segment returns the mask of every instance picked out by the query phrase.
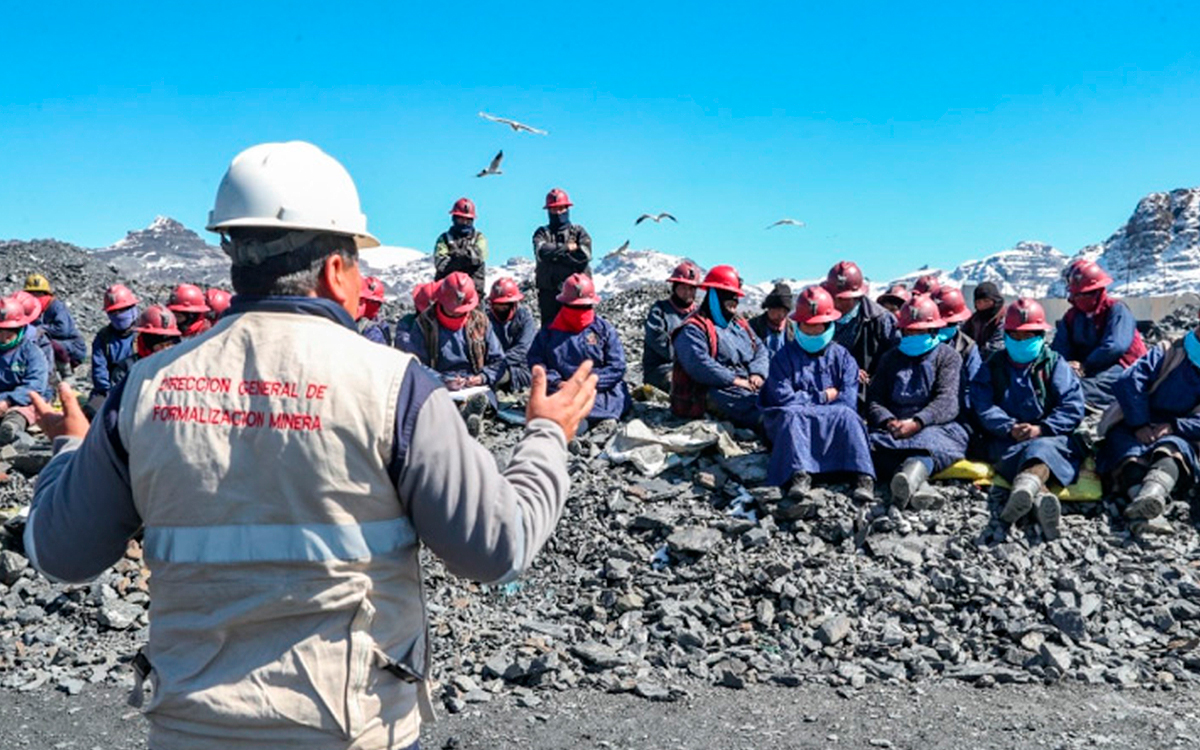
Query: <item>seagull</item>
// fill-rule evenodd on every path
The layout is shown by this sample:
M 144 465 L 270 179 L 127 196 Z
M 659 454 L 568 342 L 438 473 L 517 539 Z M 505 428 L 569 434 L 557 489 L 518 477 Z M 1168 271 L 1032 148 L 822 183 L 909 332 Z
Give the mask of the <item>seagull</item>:
M 500 167 L 503 157 L 503 152 L 501 149 L 492 160 L 487 168 L 479 172 L 475 177 L 482 177 L 490 175 L 495 175 L 502 174 Z
M 499 117 L 483 112 L 478 112 L 479 116 L 489 121 L 501 123 L 507 125 L 515 132 L 519 132 L 524 131 L 532 134 L 547 135 L 547 131 L 532 127 L 511 119 Z
M 628 249 L 630 245 L 630 240 L 626 239 L 623 244 L 609 254 L 618 254 L 622 253 Z
M 804 222 L 789 218 L 785 218 L 777 221 L 765 228 L 770 229 L 776 226 L 785 225 L 803 227 L 807 225 Z
M 676 218 L 668 212 L 662 212 L 660 214 L 654 215 L 646 213 L 642 214 L 635 222 L 635 225 L 639 224 L 648 219 L 652 220 L 656 223 L 660 223 L 664 218 L 669 219 L 673 222 L 678 223 Z

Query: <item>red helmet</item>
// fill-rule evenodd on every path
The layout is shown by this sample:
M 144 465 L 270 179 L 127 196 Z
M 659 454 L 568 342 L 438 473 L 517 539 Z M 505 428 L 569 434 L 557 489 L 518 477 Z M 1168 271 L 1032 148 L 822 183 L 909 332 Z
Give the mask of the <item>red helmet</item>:
M 867 286 L 864 281 L 860 268 L 852 261 L 840 261 L 831 268 L 825 281 L 822 285 L 833 297 L 842 299 L 864 297 L 867 292 Z
M 945 286 L 940 288 L 933 296 L 942 319 L 946 323 L 960 323 L 970 318 L 972 314 L 968 308 L 961 290 L 955 287 Z
M 795 310 L 790 318 L 802 324 L 807 323 L 812 324 L 829 323 L 837 320 L 841 315 L 835 308 L 832 296 L 822 287 L 818 285 L 813 285 L 806 288 L 799 294 Z
M 450 215 L 460 217 L 472 219 L 476 219 L 476 211 L 475 204 L 469 198 L 463 197 L 456 201 L 450 212 Z
M 1072 264 L 1069 268 L 1067 276 L 1068 291 L 1069 295 L 1085 294 L 1106 287 L 1112 283 L 1112 278 L 1094 261 L 1085 260 Z
M 709 270 L 700 286 L 706 289 L 717 289 L 736 293 L 739 298 L 745 296 L 739 274 L 731 265 L 718 265 Z
M 205 291 L 205 299 L 212 313 L 217 316 L 221 315 L 230 307 L 232 296 L 230 292 L 219 288 L 211 288 Z
M 935 296 L 941 287 L 940 280 L 936 274 L 926 274 L 919 277 L 913 285 L 912 293 L 916 294 L 920 293 Z
M 1005 332 L 1018 331 L 1051 331 L 1051 325 L 1047 322 L 1044 309 L 1037 301 L 1031 298 L 1022 297 L 1009 305 L 1005 317 L 1004 328 Z
M 133 330 L 140 333 L 169 336 L 181 336 L 176 317 L 170 308 L 160 304 L 156 304 L 149 307 L 141 312 L 134 324 Z
M 476 308 L 479 303 L 479 298 L 471 276 L 463 272 L 453 272 L 444 278 L 438 286 L 435 299 L 445 314 L 457 316 L 464 314 Z
M 883 293 L 876 298 L 877 303 L 883 304 L 886 301 L 890 301 L 900 306 L 909 301 L 912 296 L 904 283 L 897 282 L 893 284 Z
M 139 300 L 129 288 L 122 284 L 116 284 L 111 286 L 105 291 L 103 299 L 103 308 L 105 312 L 111 312 L 127 308 L 132 306 L 138 304 Z
M 524 295 L 520 290 L 516 280 L 510 277 L 501 277 L 495 281 L 490 291 L 488 298 L 489 303 L 500 304 L 514 303 L 524 299 Z
M 419 284 L 413 288 L 412 293 L 414 306 L 418 314 L 422 313 L 433 303 L 440 283 L 435 281 Z
M 569 207 L 573 205 L 569 198 L 568 194 L 563 190 L 559 188 L 554 188 L 547 194 L 544 207 L 545 209 Z
M 940 316 L 937 303 L 928 295 L 917 294 L 899 309 L 897 324 L 900 329 L 906 331 L 913 331 L 937 329 L 944 327 L 944 323 Z
M 702 274 L 700 268 L 694 263 L 687 259 L 676 266 L 667 282 L 673 284 L 680 283 L 696 287 L 701 286 L 701 278 Z
M 15 297 L 8 297 L 0 300 L 0 329 L 16 329 L 25 327 L 29 322 L 23 306 Z
M 197 286 L 190 284 L 180 284 L 174 288 L 167 302 L 167 308 L 173 312 L 206 313 L 210 310 L 205 298 L 205 294 Z
M 385 289 L 383 282 L 378 278 L 373 276 L 363 277 L 361 288 L 361 296 L 364 300 L 381 303 L 384 301 Z
M 591 277 L 581 273 L 576 273 L 567 278 L 562 287 L 560 294 L 556 297 L 556 301 L 568 306 L 595 306 L 600 301 L 596 294 L 594 283 Z
M 12 296 L 22 307 L 26 316 L 26 322 L 31 323 L 37 320 L 42 314 L 42 307 L 37 297 L 30 293 L 23 290 L 17 290 Z

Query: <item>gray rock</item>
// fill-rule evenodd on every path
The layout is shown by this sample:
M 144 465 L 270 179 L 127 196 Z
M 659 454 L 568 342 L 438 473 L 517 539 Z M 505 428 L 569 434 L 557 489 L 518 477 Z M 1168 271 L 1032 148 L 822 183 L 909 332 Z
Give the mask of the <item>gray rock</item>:
M 766 482 L 769 455 L 764 453 L 753 453 L 722 460 L 722 467 L 730 474 L 736 477 L 743 483 L 749 485 L 760 485 Z
M 13 551 L 8 550 L 0 551 L 0 583 L 10 586 L 20 579 L 24 571 L 28 566 L 28 562 L 25 557 Z
M 1052 624 L 1062 632 L 1074 640 L 1082 640 L 1086 635 L 1086 623 L 1079 609 L 1068 607 L 1060 607 L 1050 611 L 1049 618 Z
M 823 644 L 827 646 L 835 645 L 844 639 L 851 632 L 852 624 L 850 619 L 844 615 L 836 615 L 826 620 L 816 631 L 815 638 Z
M 590 641 L 583 644 L 570 646 L 570 652 L 582 661 L 585 665 L 595 669 L 609 669 L 626 663 L 626 659 L 609 647 L 594 641 Z
M 1047 642 L 1041 644 L 1039 653 L 1044 664 L 1048 667 L 1052 667 L 1058 670 L 1060 675 L 1064 675 L 1070 670 L 1072 663 L 1072 657 L 1069 651 L 1065 648 Z
M 673 552 L 704 555 L 713 549 L 721 540 L 722 536 L 720 532 L 714 529 L 698 527 L 689 527 L 675 530 L 666 540 Z

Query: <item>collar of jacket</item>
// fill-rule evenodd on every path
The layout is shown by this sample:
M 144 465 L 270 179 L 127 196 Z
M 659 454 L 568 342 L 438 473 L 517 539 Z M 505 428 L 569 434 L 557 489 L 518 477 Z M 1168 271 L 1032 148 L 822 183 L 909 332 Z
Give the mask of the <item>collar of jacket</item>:
M 339 305 L 333 301 L 318 297 L 280 296 L 258 296 L 238 295 L 233 298 L 227 314 L 232 315 L 248 312 L 283 313 L 312 315 L 326 318 L 343 326 L 350 330 L 357 332 L 357 327 L 351 316 Z

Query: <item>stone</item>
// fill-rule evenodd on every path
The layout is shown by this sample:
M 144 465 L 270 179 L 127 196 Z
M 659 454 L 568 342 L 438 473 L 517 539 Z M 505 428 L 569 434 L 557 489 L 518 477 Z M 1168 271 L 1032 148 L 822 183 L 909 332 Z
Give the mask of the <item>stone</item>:
M 844 639 L 850 633 L 852 625 L 850 619 L 844 615 L 836 615 L 826 620 L 816 631 L 815 638 L 826 646 L 835 645 Z
M 730 474 L 738 478 L 743 484 L 752 485 L 760 485 L 766 483 L 769 455 L 764 453 L 752 453 L 727 459 L 721 459 L 721 466 Z
M 595 669 L 609 669 L 624 664 L 626 660 L 611 648 L 594 641 L 590 641 L 583 644 L 574 645 L 570 647 L 570 653 L 580 659 L 585 665 Z
M 1058 670 L 1060 675 L 1064 675 L 1070 670 L 1072 663 L 1072 657 L 1070 653 L 1066 648 L 1045 642 L 1040 647 L 1039 653 L 1043 663 L 1048 667 L 1052 667 Z
M 662 702 L 675 700 L 670 690 L 656 683 L 647 681 L 638 681 L 633 691 L 635 695 L 648 700 Z
M 1068 607 L 1063 607 L 1051 610 L 1049 617 L 1051 623 L 1063 633 L 1074 640 L 1082 640 L 1086 635 L 1086 623 L 1079 609 Z
M 759 526 L 749 530 L 741 536 L 741 542 L 743 547 L 750 549 L 765 547 L 769 544 L 771 536 L 767 530 Z
M 26 558 L 16 552 L 9 550 L 4 550 L 0 552 L 0 581 L 3 585 L 10 586 L 20 579 L 24 571 L 28 566 L 28 562 Z
M 673 552 L 680 553 L 686 553 L 698 555 L 704 555 L 713 549 L 721 540 L 722 536 L 720 532 L 714 529 L 699 527 L 687 527 L 675 531 L 667 538 L 667 542 Z

